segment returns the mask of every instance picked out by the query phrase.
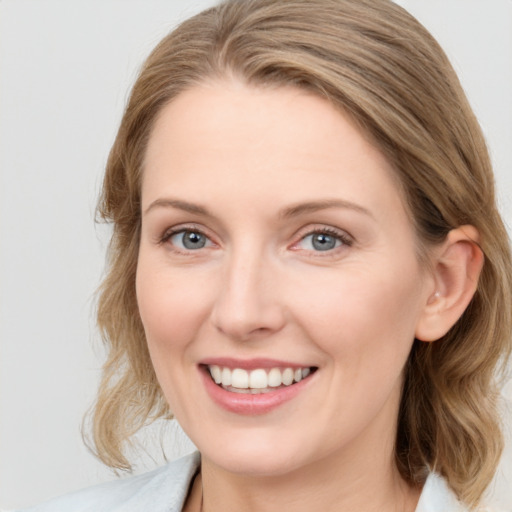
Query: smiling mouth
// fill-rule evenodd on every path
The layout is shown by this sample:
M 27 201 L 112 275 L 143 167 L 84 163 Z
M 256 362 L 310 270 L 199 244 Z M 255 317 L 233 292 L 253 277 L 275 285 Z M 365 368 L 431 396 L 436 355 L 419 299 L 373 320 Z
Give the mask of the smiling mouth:
M 242 368 L 232 368 L 215 365 L 207 365 L 206 367 L 212 380 L 220 387 L 230 392 L 248 394 L 259 394 L 272 392 L 280 389 L 289 387 L 307 378 L 317 370 L 317 367 L 310 367 L 294 368 L 288 367 L 284 368 L 274 367 L 276 368 L 247 370 Z

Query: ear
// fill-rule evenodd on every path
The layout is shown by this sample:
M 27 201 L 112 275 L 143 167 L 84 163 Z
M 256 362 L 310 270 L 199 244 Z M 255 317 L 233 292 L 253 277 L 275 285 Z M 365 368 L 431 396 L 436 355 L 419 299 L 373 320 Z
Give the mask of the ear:
M 476 228 L 470 225 L 466 225 L 450 231 L 442 245 L 434 250 L 433 259 L 433 274 L 434 290 L 428 298 L 417 325 L 415 334 L 417 339 L 428 342 L 437 340 L 446 334 L 462 315 L 469 304 L 477 288 L 478 280 L 484 261 L 483 253 L 479 246 L 479 234 Z

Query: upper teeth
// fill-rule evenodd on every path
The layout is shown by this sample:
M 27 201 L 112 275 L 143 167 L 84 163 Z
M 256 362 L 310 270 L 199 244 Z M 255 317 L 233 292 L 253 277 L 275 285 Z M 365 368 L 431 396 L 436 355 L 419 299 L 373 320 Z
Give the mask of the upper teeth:
M 215 365 L 209 365 L 208 368 L 213 379 L 216 383 L 226 387 L 232 387 L 242 389 L 262 389 L 270 387 L 278 387 L 282 385 L 289 386 L 294 382 L 298 382 L 309 375 L 310 371 L 310 367 L 299 368 L 295 369 L 287 368 L 256 369 L 251 371 L 239 368 L 232 369 Z

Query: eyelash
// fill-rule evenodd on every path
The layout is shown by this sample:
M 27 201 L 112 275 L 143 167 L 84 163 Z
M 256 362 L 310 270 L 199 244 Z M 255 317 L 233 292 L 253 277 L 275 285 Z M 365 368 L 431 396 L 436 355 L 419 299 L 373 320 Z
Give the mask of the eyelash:
M 298 241 L 293 243 L 291 248 L 297 250 L 297 245 L 304 241 L 308 237 L 318 235 L 325 235 L 330 236 L 342 243 L 338 246 L 324 251 L 317 250 L 317 251 L 312 250 L 308 251 L 316 255 L 314 256 L 325 257 L 331 255 L 344 247 L 351 247 L 353 244 L 353 239 L 345 233 L 334 228 L 328 227 L 321 227 L 308 231 L 300 237 Z M 185 233 L 189 232 L 198 234 L 205 237 L 206 239 L 212 243 L 211 238 L 201 229 L 196 226 L 190 225 L 192 226 L 181 226 L 169 229 L 160 237 L 158 243 L 163 245 L 169 242 L 173 236 L 181 233 Z M 192 249 L 184 250 L 173 245 L 172 245 L 174 251 L 183 254 L 189 254 L 196 251 Z M 327 254 L 322 254 L 323 251 Z
M 344 248 L 351 247 L 353 244 L 353 239 L 344 232 L 331 227 L 319 227 L 312 230 L 308 230 L 305 234 L 301 236 L 299 240 L 292 245 L 292 249 L 296 248 L 296 247 L 308 237 L 319 235 L 326 235 L 334 238 L 335 240 L 340 242 L 339 246 L 324 251 L 316 250 L 310 250 L 309 252 L 316 257 L 327 257 L 331 256 Z
M 196 226 L 190 225 L 189 226 L 185 225 L 174 228 L 168 229 L 164 233 L 159 239 L 158 244 L 163 245 L 169 242 L 173 236 L 182 233 L 195 233 L 204 237 L 211 242 L 211 238 L 201 229 Z M 189 254 L 190 252 L 194 252 L 194 250 L 184 250 L 173 245 L 173 250 L 180 253 L 185 254 Z

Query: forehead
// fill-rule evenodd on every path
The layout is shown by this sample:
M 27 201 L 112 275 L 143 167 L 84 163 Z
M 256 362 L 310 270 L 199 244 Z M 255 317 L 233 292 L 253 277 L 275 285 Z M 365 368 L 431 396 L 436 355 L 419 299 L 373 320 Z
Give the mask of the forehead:
M 145 160 L 142 196 L 145 204 L 166 191 L 173 194 L 177 191 L 200 201 L 219 200 L 231 191 L 238 194 L 244 190 L 244 200 L 282 201 L 285 196 L 292 201 L 310 200 L 312 196 L 340 196 L 344 199 L 361 201 L 367 205 L 382 203 L 382 208 L 402 208 L 401 196 L 392 167 L 378 149 L 356 128 L 354 123 L 323 98 L 295 87 L 254 87 L 232 79 L 202 84 L 185 91 L 162 109 L 156 121 L 149 141 Z

